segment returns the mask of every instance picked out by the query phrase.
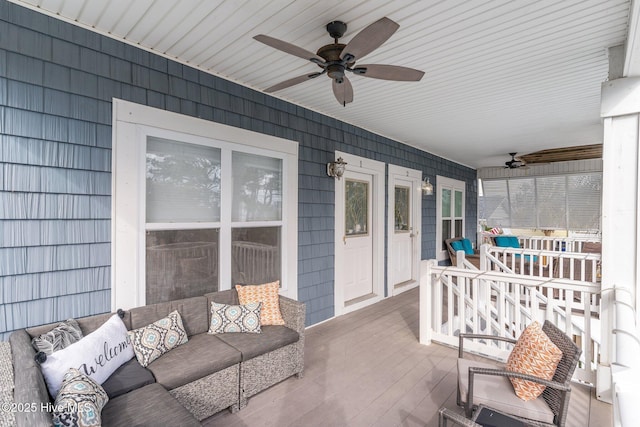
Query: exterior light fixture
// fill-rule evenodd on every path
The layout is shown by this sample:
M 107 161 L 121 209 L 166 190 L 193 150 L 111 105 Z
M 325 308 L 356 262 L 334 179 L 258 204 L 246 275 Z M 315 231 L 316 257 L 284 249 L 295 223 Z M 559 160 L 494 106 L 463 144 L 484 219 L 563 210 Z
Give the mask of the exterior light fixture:
M 327 163 L 327 175 L 339 179 L 343 176 L 347 164 L 340 156 L 336 161 Z
M 428 177 L 425 177 L 421 185 L 421 190 L 422 188 L 423 195 L 432 195 L 433 193 L 433 186 L 430 182 Z

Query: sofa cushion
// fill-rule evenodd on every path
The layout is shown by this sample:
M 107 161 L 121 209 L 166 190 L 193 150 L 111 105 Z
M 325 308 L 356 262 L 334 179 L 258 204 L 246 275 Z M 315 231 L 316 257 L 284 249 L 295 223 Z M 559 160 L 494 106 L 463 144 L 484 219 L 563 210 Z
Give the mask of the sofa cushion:
M 233 347 L 242 353 L 242 362 L 269 352 L 293 343 L 297 342 L 299 338 L 299 334 L 295 331 L 285 326 L 268 325 L 262 327 L 262 334 L 231 334 L 217 335 L 221 340 Z
M 140 364 L 145 367 L 154 360 L 164 354 L 188 341 L 187 335 L 183 325 L 180 313 L 177 310 L 172 312 L 167 316 L 148 325 L 128 332 L 137 359 Z
M 140 365 L 136 358 L 133 358 L 121 366 L 101 385 L 111 400 L 120 395 L 155 382 L 155 379 L 150 371 Z
M 131 320 L 131 329 L 137 329 L 148 325 L 167 316 L 172 312 L 176 310 L 180 313 L 184 328 L 189 336 L 207 332 L 209 324 L 208 321 L 208 313 L 209 307 L 206 296 L 189 298 L 139 307 L 130 310 Z
M 151 371 L 159 384 L 170 390 L 194 381 L 238 363 L 241 361 L 241 353 L 237 350 L 219 339 L 219 335 L 210 335 L 205 333 L 192 336 L 188 342 L 163 355 L 148 365 L 147 369 Z M 251 336 L 260 336 L 255 333 Z
M 101 425 L 101 411 L 109 399 L 103 388 L 89 377 L 72 367 L 65 375 L 61 387 L 54 404 L 53 421 L 55 426 L 84 427 L 97 426 Z
M 80 340 L 83 336 L 82 330 L 75 319 L 68 319 L 67 321 L 61 322 L 56 327 L 49 331 L 32 339 L 32 344 L 37 352 L 41 351 L 48 355 L 49 355 L 58 350 L 60 350 Z
M 200 426 L 199 421 L 159 384 L 153 383 L 119 396 L 109 401 L 102 411 L 102 421 L 104 426 L 115 427 L 146 426 L 179 426 L 183 427 Z
M 215 302 L 211 302 L 211 320 L 208 334 L 236 333 L 261 333 L 260 314 L 262 303 L 258 302 L 245 305 L 236 305 L 220 304 Z
M 64 376 L 70 368 L 76 368 L 93 379 L 96 383 L 101 384 L 120 366 L 132 358 L 134 354 L 132 346 L 127 335 L 127 330 L 120 317 L 115 313 L 99 328 L 73 344 L 46 357 L 45 361 L 40 364 L 51 396 L 56 397 Z
M 94 315 L 82 318 L 75 318 L 84 336 L 87 335 L 102 326 L 114 313 L 103 313 L 105 314 Z M 27 328 L 26 329 L 27 333 L 33 338 L 37 337 L 50 331 L 60 324 L 59 322 Z M 122 320 L 128 330 L 131 328 L 130 315 L 128 311 L 125 311 Z

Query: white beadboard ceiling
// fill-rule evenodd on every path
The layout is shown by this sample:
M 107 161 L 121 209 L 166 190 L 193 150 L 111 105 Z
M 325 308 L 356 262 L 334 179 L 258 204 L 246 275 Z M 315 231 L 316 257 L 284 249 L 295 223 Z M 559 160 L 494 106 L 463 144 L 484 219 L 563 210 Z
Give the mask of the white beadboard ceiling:
M 125 41 L 260 91 L 288 78 L 319 71 L 316 65 L 259 43 L 251 37 L 263 33 L 313 51 L 332 42 L 324 27 L 332 20 L 346 21 L 348 28 L 341 42 L 346 43 L 367 25 L 387 15 L 401 27 L 386 43 L 363 59 L 361 63 L 395 64 L 424 70 L 426 74 L 420 82 L 392 82 L 349 75 L 354 88 L 354 102 L 343 108 L 334 98 L 329 77 L 323 76 L 278 92 L 272 95 L 475 168 L 503 165 L 511 151 L 523 154 L 545 149 L 601 143 L 603 130 L 599 115 L 601 83 L 608 77 L 608 48 L 625 43 L 629 29 L 630 0 L 492 0 L 338 0 L 110 0 L 12 0 L 21 4 Z

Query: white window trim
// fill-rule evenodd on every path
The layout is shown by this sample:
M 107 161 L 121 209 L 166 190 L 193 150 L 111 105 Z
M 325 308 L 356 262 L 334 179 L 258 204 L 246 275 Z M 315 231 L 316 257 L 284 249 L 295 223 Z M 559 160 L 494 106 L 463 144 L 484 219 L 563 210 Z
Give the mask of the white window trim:
M 274 154 L 283 159 L 283 209 L 281 222 L 268 222 L 269 226 L 278 225 L 282 227 L 282 265 L 281 294 L 297 300 L 298 202 L 298 143 L 296 142 L 125 101 L 113 99 L 112 198 L 111 292 L 112 309 L 137 307 L 145 304 L 145 143 L 147 135 L 160 132 L 165 137 L 173 133 L 206 144 L 207 140 L 215 140 L 216 144 L 248 152 L 265 155 Z M 231 278 L 220 275 L 220 290 L 229 289 Z M 230 246 L 231 237 L 220 232 L 220 247 Z M 230 251 L 220 250 L 220 263 L 229 262 Z M 221 222 L 192 224 L 196 227 L 217 226 L 225 220 L 221 217 Z M 152 224 L 146 229 L 165 229 L 170 226 L 166 224 Z M 222 203 L 229 202 L 223 193 Z M 253 222 L 246 225 L 254 226 L 261 225 Z
M 448 255 L 447 251 L 441 249 L 443 239 L 442 232 L 442 202 L 441 193 L 443 189 L 448 189 L 462 191 L 462 226 L 463 234 L 465 233 L 466 221 L 466 183 L 463 181 L 453 179 L 437 175 L 436 178 L 436 243 L 436 259 L 439 261 L 448 260 Z M 451 206 L 453 211 L 455 202 L 452 192 Z M 452 229 L 455 229 L 455 224 L 452 222 Z M 468 238 L 470 236 L 463 236 Z

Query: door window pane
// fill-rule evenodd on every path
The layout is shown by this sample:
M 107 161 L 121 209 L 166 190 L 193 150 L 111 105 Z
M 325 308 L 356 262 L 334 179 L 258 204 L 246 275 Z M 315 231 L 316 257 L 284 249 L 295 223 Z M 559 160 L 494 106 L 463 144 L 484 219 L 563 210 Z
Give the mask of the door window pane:
M 367 182 L 352 180 L 345 180 L 345 236 L 363 235 L 368 233 L 368 228 L 369 185 Z
M 258 228 L 232 228 L 232 278 L 233 284 L 259 284 L 271 282 L 281 279 L 280 267 L 281 263 L 281 227 L 262 227 Z
M 232 152 L 233 190 L 232 217 L 233 221 L 252 221 L 281 220 L 282 216 L 282 159 L 238 152 Z
M 220 149 L 152 137 L 148 137 L 146 156 L 146 223 L 205 222 L 216 222 L 220 220 Z
M 441 203 L 442 209 L 442 217 L 451 217 L 451 190 L 449 189 L 443 189 L 442 192 L 442 205 Z
M 146 303 L 151 304 L 202 295 L 209 292 L 214 292 L 218 290 L 218 255 L 219 229 L 201 229 L 199 230 L 175 230 L 147 231 L 146 236 Z
M 410 188 L 403 186 L 395 186 L 395 217 L 394 226 L 396 232 L 408 232 L 410 225 Z

